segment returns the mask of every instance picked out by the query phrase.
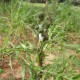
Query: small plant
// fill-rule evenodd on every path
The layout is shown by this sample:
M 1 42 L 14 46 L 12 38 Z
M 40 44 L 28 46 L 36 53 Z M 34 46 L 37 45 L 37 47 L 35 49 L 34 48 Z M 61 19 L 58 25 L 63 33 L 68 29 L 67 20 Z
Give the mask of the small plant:
M 68 40 L 68 33 L 73 32 L 79 32 L 79 21 L 78 23 L 79 19 L 80 21 L 79 14 L 76 16 L 77 11 L 73 9 L 72 5 L 69 5 L 71 4 L 66 2 L 64 3 L 58 3 L 58 1 L 54 0 L 51 4 L 47 3 L 43 5 L 45 6 L 39 7 L 41 6 L 37 6 L 38 4 L 35 6 L 32 4 L 25 1 L 26 2 L 22 2 L 22 0 L 15 0 L 15 5 L 13 1 L 10 2 L 9 5 L 5 4 L 5 5 L 4 9 L 2 4 L 2 7 L 0 6 L 1 13 L 0 11 L 1 16 L 0 23 L 0 32 L 2 37 L 2 34 L 4 39 L 2 47 L 0 49 L 0 60 L 4 59 L 3 56 L 6 55 L 8 56 L 9 60 L 8 62 L 9 66 L 11 69 L 13 77 L 15 78 L 13 63 L 13 60 L 17 60 L 20 65 L 20 66 L 22 69 L 21 74 L 22 80 L 78 80 L 80 79 L 79 75 L 80 76 L 79 72 L 77 72 L 77 70 L 79 71 L 80 69 L 80 61 L 79 57 L 80 49 L 80 45 L 78 44 L 74 44 L 69 41 Z M 75 51 L 75 54 L 73 55 L 68 51 L 71 50 Z M 2 69 L 0 69 L 0 74 L 1 74 L 5 71 Z M 46 61 L 49 61 L 49 58 L 50 60 L 51 61 L 47 64 Z M 50 54 L 52 56 L 48 58 L 47 58 Z M 4 10 L 6 10 L 6 15 L 4 11 Z M 54 57 L 55 58 L 50 59 L 52 57 Z M 26 77 L 25 75 L 27 74 L 28 76 Z M 76 21 L 77 19 L 77 23 Z M 77 28 L 76 26 L 77 24 Z M 7 8 L 6 6 L 7 5 Z

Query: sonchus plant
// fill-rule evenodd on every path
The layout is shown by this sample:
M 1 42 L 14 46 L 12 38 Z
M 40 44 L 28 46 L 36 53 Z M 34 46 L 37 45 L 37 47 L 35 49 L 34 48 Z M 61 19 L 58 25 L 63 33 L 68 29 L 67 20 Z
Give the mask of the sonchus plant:
M 71 6 L 67 3 L 62 4 L 58 5 L 58 1 L 57 3 L 56 0 L 54 0 L 55 3 L 51 4 L 51 6 L 52 4 L 51 9 L 54 11 L 51 13 L 48 8 L 51 7 L 47 5 L 49 4 L 46 4 L 46 11 L 39 14 L 38 18 L 39 18 L 38 26 L 36 27 L 36 31 L 34 31 L 38 34 L 36 34 L 38 38 L 39 43 L 39 47 L 38 49 L 39 53 L 38 58 L 39 59 L 38 63 L 39 65 L 42 69 L 38 75 L 39 75 L 39 80 L 47 80 L 48 77 L 46 78 L 45 76 L 53 76 L 53 80 L 65 80 L 67 79 L 68 80 L 69 78 L 68 79 L 69 74 L 68 76 L 65 72 L 68 67 L 69 70 L 68 66 L 70 65 L 65 55 L 65 45 L 66 41 L 65 40 L 67 39 L 65 39 L 67 35 L 68 32 L 64 29 L 67 29 L 68 25 L 67 26 L 68 21 L 67 16 L 69 19 L 68 15 L 69 14 L 70 17 L 71 15 L 69 13 L 71 13 L 71 8 L 70 8 Z M 49 65 L 51 66 L 46 65 L 49 67 L 44 66 L 44 64 L 43 63 L 46 55 L 44 51 L 44 48 L 46 44 L 48 44 L 49 41 L 52 44 L 50 45 L 54 45 L 58 47 L 56 50 L 60 51 L 62 53 L 60 57 L 61 58 L 59 58 L 55 60 L 54 60 L 53 64 Z M 46 69 L 48 70 L 49 68 L 50 72 L 47 71 L 45 74 Z M 72 74 L 71 75 L 72 78 L 69 79 L 72 79 L 74 78 L 73 77 Z M 51 48 L 50 46 L 51 50 L 53 47 Z M 72 72 L 72 69 L 70 71 Z M 75 75 L 77 73 L 73 74 Z M 52 5 L 54 4 L 54 6 Z M 51 15 L 52 13 L 52 17 Z M 65 77 L 66 75 L 67 77 Z M 67 72 L 68 74 L 68 71 Z M 73 71 L 74 72 L 76 71 Z
M 11 58 L 13 59 L 17 59 L 19 62 L 22 68 L 22 74 L 21 72 L 22 78 L 22 80 L 25 80 L 25 74 L 25 73 L 29 74 L 28 78 L 26 78 L 26 80 L 79 80 L 78 78 L 80 75 L 76 73 L 69 63 L 70 58 L 71 59 L 75 65 L 80 66 L 79 61 L 80 63 L 80 58 L 78 61 L 77 56 L 78 55 L 72 56 L 71 55 L 68 60 L 66 54 L 67 53 L 69 53 L 65 49 L 66 45 L 69 49 L 70 47 L 70 45 L 67 46 L 66 41 L 67 31 L 69 31 L 70 30 L 65 30 L 69 27 L 71 29 L 70 27 L 74 25 L 71 23 L 73 18 L 71 19 L 70 11 L 69 7 L 66 2 L 62 4 L 60 3 L 58 4 L 57 0 L 51 0 L 54 1 L 50 4 L 46 3 L 45 8 L 44 6 L 44 11 L 41 12 L 41 9 L 35 7 L 31 8 L 31 4 L 29 5 L 25 3 L 23 4 L 21 1 L 20 4 L 17 0 L 17 4 L 10 5 L 13 7 L 13 5 L 16 5 L 15 8 L 11 8 L 14 9 L 10 12 L 12 12 L 11 17 L 11 29 L 7 30 L 6 29 L 4 30 L 8 32 L 8 36 L 5 38 L 3 47 L 0 50 L 0 52 L 4 54 L 8 54 L 10 57 L 10 61 L 9 65 L 13 72 L 12 66 L 12 62 Z M 19 37 L 24 35 L 27 33 L 23 33 L 24 32 L 25 32 L 27 31 L 29 32 L 29 36 L 32 40 L 33 36 L 32 35 L 31 36 L 32 32 L 35 33 L 35 34 L 37 38 L 38 45 L 37 46 L 34 42 L 35 45 L 34 45 L 29 41 L 28 36 L 25 36 L 26 40 L 24 41 L 22 38 L 24 37 Z M 49 62 L 52 64 L 45 64 L 45 60 L 48 53 L 52 54 L 49 58 L 53 57 L 52 61 Z M 12 37 L 16 38 L 16 41 L 20 40 L 19 41 L 16 45 L 11 40 L 14 38 Z M 8 37 L 12 35 L 10 34 L 16 35 L 11 37 L 12 39 L 9 41 Z M 80 49 L 77 45 L 76 49 L 78 49 L 77 54 L 79 53 Z M 31 23 L 33 23 L 38 26 L 31 26 Z M 10 46 L 9 47 L 5 47 L 9 42 Z M 36 14 L 38 14 L 38 16 L 36 18 L 35 15 Z M 23 34 L 19 36 L 18 33 L 19 35 L 22 31 L 22 33 Z M 55 58 L 52 56 L 57 55 Z M 19 9 L 16 9 L 16 7 L 19 7 Z M 75 46 L 75 44 L 73 47 L 74 50 Z M 25 55 L 24 57 L 22 54 L 22 53 Z M 31 33 L 29 31 L 29 30 L 32 31 Z M 13 74 L 14 76 L 14 71 Z M 39 15 L 38 12 L 39 11 Z M 20 5 L 17 5 L 18 4 Z M 36 64 L 37 63 L 39 64 Z
M 44 40 L 45 42 L 48 38 L 48 35 L 45 34 L 48 34 L 46 27 L 45 29 L 43 24 L 44 20 L 44 17 L 45 19 L 44 13 L 40 13 L 38 18 L 39 18 L 40 21 L 39 24 L 37 28 L 37 32 L 38 34 L 37 35 L 39 43 L 39 45 L 38 52 L 39 50 L 38 61 L 39 59 L 38 65 L 43 68 L 43 63 L 44 57 L 44 53 L 43 49 L 44 45 Z M 39 75 L 39 79 L 43 78 L 42 77 L 42 71 L 40 71 Z
M 35 27 L 34 31 L 38 39 L 38 43 L 39 41 L 38 46 L 39 46 L 38 49 L 39 54 L 38 57 L 38 66 L 42 68 L 42 69 L 38 75 L 39 76 L 39 80 L 41 80 L 44 72 L 43 71 L 44 65 L 43 67 L 44 64 L 43 63 L 45 58 L 45 54 L 44 50 L 43 50 L 45 45 L 46 45 L 47 42 L 49 37 L 48 36 L 48 30 L 51 24 L 52 24 L 52 20 L 51 15 L 49 15 L 48 11 L 46 15 L 45 12 L 40 12 L 38 15 L 38 20 L 39 18 L 38 22 L 38 26 L 36 27 Z M 47 5 L 47 4 L 46 3 L 46 5 Z M 47 7 L 46 6 L 46 8 L 47 8 Z M 46 16 L 47 16 L 47 17 L 46 18 Z

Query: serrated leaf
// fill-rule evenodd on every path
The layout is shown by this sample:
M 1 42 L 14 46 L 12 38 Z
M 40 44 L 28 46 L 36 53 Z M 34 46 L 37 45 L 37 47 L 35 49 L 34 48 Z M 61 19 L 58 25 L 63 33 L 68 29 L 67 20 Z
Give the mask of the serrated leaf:
M 29 48 L 29 49 L 33 50 L 34 48 L 34 47 L 28 40 Z
M 21 43 L 20 43 L 23 48 L 26 49 L 27 48 L 26 45 L 25 45 Z
M 48 45 L 47 43 L 43 48 L 43 51 L 45 51 Z

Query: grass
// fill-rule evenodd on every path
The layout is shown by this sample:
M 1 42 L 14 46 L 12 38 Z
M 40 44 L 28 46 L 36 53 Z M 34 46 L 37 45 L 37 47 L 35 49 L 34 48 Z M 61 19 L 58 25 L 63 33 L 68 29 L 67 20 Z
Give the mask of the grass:
M 24 5 L 28 4 L 29 6 L 40 7 L 38 8 L 45 7 L 45 4 L 43 3 L 44 4 L 40 3 L 31 3 L 25 2 L 23 3 Z
M 79 14 L 80 12 L 79 7 L 70 6 L 63 4 L 57 5 L 57 3 L 54 5 L 46 5 L 45 7 L 45 4 L 33 3 L 35 4 L 24 2 L 25 3 L 18 2 L 15 4 L 9 5 L 5 4 L 4 8 L 2 4 L 2 6 L 0 6 L 1 13 L 0 11 L 1 17 L 0 22 L 0 26 L 1 40 L 3 44 L 1 45 L 0 52 L 0 57 L 1 63 L 5 58 L 7 54 L 8 63 L 6 67 L 8 66 L 11 70 L 12 74 L 12 77 L 16 78 L 15 77 L 14 71 L 15 69 L 13 64 L 14 60 L 17 60 L 19 64 L 20 65 L 16 67 L 21 67 L 22 69 L 20 73 L 21 74 L 20 78 L 23 80 L 39 80 L 37 79 L 44 80 L 79 80 L 80 78 L 80 63 L 79 65 L 80 60 L 79 58 L 80 52 L 80 44 L 79 46 L 80 40 L 79 36 L 80 30 L 80 25 L 79 23 L 80 19 Z M 44 33 L 48 33 L 48 35 L 49 39 L 46 41 L 42 41 L 44 42 L 39 41 L 37 35 L 39 33 L 37 29 L 36 29 L 39 24 L 41 23 L 38 18 L 39 14 L 43 12 L 45 13 L 45 18 L 43 22 L 42 23 L 45 29 L 50 19 L 52 19 L 52 22 L 49 27 L 47 32 Z M 52 59 L 51 59 L 49 64 L 45 64 L 50 60 L 47 60 L 51 58 L 47 58 L 49 55 L 56 56 Z M 5 66 L 4 65 L 0 65 L 2 66 L 0 69 L 0 73 L 1 75 L 4 71 L 5 73 L 5 68 L 1 68 Z M 28 75 L 27 77 L 24 75 Z M 6 79 L 5 77 L 4 79 Z M 16 65 L 16 62 L 15 63 Z

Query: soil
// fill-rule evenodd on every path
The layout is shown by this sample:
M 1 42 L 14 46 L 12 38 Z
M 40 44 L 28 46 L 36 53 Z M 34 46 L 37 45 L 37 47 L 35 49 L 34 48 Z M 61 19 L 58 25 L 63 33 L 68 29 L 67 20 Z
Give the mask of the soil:
M 1 74 L 0 75 L 0 79 L 5 80 L 14 80 L 14 78 L 17 80 L 22 80 L 21 75 L 22 74 L 20 74 L 22 70 L 21 66 L 17 60 L 13 59 L 12 62 L 12 70 L 9 64 L 10 58 L 10 57 L 6 55 L 2 55 L 0 56 L 4 59 L 2 60 L 0 60 L 0 68 L 4 70 L 5 71 Z M 45 64 L 51 64 L 51 61 L 50 60 L 54 58 L 55 60 L 56 56 L 56 55 L 52 53 L 49 53 L 47 57 L 46 56 Z M 33 38 L 31 34 L 32 32 L 28 34 L 27 37 L 32 43 L 37 44 L 38 41 L 34 38 Z M 73 43 L 79 43 L 79 40 L 74 36 L 73 36 L 72 32 L 71 35 L 70 33 L 68 37 L 70 37 L 72 39 Z M 0 49 L 3 45 L 4 38 L 0 38 Z M 68 52 L 71 53 L 70 55 L 74 55 L 76 53 L 74 51 L 69 49 Z M 16 40 L 18 39 L 13 39 L 13 43 L 15 44 L 19 44 L 20 43 Z M 21 36 L 19 37 L 23 37 L 20 39 L 23 39 L 24 42 L 26 35 L 25 37 Z M 76 67 L 75 70 L 79 73 L 80 73 L 80 69 L 79 71 Z M 25 74 L 25 77 L 28 78 L 29 76 L 29 74 Z M 23 56 L 25 53 L 22 53 Z M 78 57 L 80 58 L 80 54 Z M 69 58 L 69 54 L 68 56 Z M 1 53 L 0 52 L 0 54 L 1 54 Z M 33 59 L 33 56 L 32 57 Z

